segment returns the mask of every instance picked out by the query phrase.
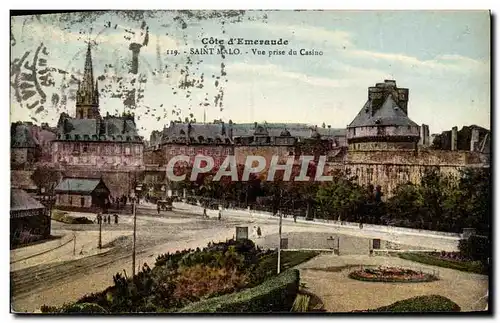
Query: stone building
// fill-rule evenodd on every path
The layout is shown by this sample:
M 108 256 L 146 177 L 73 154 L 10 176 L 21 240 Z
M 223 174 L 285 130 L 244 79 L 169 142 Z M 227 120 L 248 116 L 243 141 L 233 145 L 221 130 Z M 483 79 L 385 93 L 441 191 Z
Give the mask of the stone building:
M 93 210 L 104 209 L 110 197 L 110 192 L 102 179 L 76 178 L 64 178 L 57 186 L 55 189 L 56 198 L 55 203 L 56 207 L 61 208 L 88 210 Z
M 50 216 L 46 207 L 21 189 L 11 189 L 10 204 L 10 230 L 11 246 L 29 242 L 49 237 L 51 228 L 50 225 Z
M 41 147 L 34 138 L 30 127 L 30 123 L 24 123 L 19 122 L 11 124 L 11 168 L 22 168 L 29 167 L 35 163 L 39 158 L 41 154 Z
M 347 173 L 357 177 L 360 185 L 380 185 L 386 197 L 390 197 L 397 185 L 408 182 L 419 183 L 423 175 L 428 169 L 436 169 L 445 174 L 457 175 L 460 169 L 467 167 L 489 167 L 489 156 L 485 151 L 471 150 L 471 146 L 476 147 L 479 140 L 476 135 L 464 136 L 464 144 L 457 148 L 457 131 L 456 127 L 451 131 L 449 141 L 438 148 L 444 147 L 448 149 L 430 149 L 429 130 L 427 126 L 420 127 L 408 117 L 408 89 L 397 88 L 395 80 L 387 80 L 368 89 L 368 100 L 351 124 L 347 128 L 347 134 L 348 152 L 342 160 L 329 164 L 330 168 L 344 169 Z M 421 139 L 421 132 L 425 138 Z
M 75 113 L 75 117 L 71 117 L 66 113 L 62 113 L 57 124 L 57 137 L 52 143 L 52 163 L 57 166 L 69 177 L 81 177 L 94 178 L 102 176 L 108 184 L 113 196 L 129 195 L 138 175 L 143 169 L 143 139 L 138 134 L 134 114 L 124 113 L 120 116 L 101 116 L 99 105 L 99 93 L 97 80 L 94 84 L 93 70 L 90 45 L 87 50 L 83 79 L 78 87 Z

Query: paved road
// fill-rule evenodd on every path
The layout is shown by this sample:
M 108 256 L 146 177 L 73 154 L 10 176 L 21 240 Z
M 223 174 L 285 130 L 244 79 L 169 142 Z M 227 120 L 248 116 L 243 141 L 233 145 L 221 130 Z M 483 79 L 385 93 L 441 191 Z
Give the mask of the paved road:
M 107 248 L 105 253 L 99 254 L 97 248 L 98 225 L 70 225 L 59 223 L 54 223 L 53 230 L 62 234 L 78 233 L 77 241 L 84 247 L 84 255 L 72 256 L 72 246 L 68 246 L 56 252 L 33 258 L 27 263 L 20 262 L 11 266 L 11 271 L 13 298 L 13 309 L 17 311 L 36 311 L 42 304 L 59 305 L 79 298 L 85 294 L 102 290 L 111 284 L 113 274 L 125 270 L 130 274 L 133 219 L 130 215 L 120 215 L 120 224 L 103 225 L 103 243 Z M 137 265 L 145 263 L 152 265 L 159 254 L 189 248 L 204 247 L 209 241 L 219 241 L 234 237 L 236 226 L 249 226 L 250 239 L 255 239 L 257 244 L 269 247 L 277 246 L 278 218 L 253 217 L 243 214 L 224 213 L 222 221 L 217 221 L 217 211 L 209 211 L 210 219 L 202 219 L 202 208 L 179 208 L 171 212 L 163 211 L 158 217 L 154 205 L 141 205 L 138 210 L 137 225 Z M 321 246 L 323 249 L 328 235 L 336 235 L 354 245 L 368 245 L 366 238 L 379 238 L 413 246 L 431 246 L 447 250 L 455 248 L 456 241 L 422 236 L 407 236 L 399 237 L 381 233 L 349 228 L 340 228 L 313 223 L 295 223 L 291 221 L 283 221 L 283 235 L 297 238 L 290 240 L 302 247 L 307 240 L 308 247 Z M 252 233 L 253 226 L 260 226 L 264 236 L 258 240 Z

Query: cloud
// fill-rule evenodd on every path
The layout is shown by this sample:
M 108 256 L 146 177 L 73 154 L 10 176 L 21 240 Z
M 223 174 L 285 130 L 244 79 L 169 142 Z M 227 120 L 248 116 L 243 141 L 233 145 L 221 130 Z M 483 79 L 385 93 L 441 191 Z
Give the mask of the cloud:
M 340 48 L 353 46 L 352 39 L 352 34 L 348 32 L 340 30 L 334 30 L 308 25 L 291 25 L 254 23 L 256 24 L 249 24 L 244 26 L 247 27 L 260 29 L 267 34 L 271 34 L 278 35 L 284 38 L 288 38 L 290 42 L 290 45 L 294 45 L 293 42 L 298 40 L 307 43 L 321 44 L 323 48 L 326 45 Z
M 468 74 L 472 72 L 483 72 L 489 70 L 489 62 L 484 62 L 460 55 L 452 54 L 439 55 L 430 60 L 421 60 L 416 57 L 403 54 L 390 53 L 386 53 L 370 51 L 354 49 L 345 50 L 344 56 L 354 59 L 356 58 L 376 62 L 384 61 L 402 65 L 405 67 L 415 68 L 416 71 L 429 70 L 437 73 L 446 72 L 454 72 Z
M 281 79 L 301 82 L 310 85 L 315 86 L 337 88 L 344 88 L 353 85 L 352 80 L 318 77 L 312 76 L 302 73 L 288 71 L 278 65 L 270 64 L 258 64 L 236 63 L 227 66 L 227 71 L 231 76 L 232 79 L 239 76 L 242 77 L 242 81 L 252 82 L 256 78 L 248 77 L 248 73 L 252 73 L 258 77 L 258 82 L 267 80 L 265 79 L 270 79 L 275 82 Z

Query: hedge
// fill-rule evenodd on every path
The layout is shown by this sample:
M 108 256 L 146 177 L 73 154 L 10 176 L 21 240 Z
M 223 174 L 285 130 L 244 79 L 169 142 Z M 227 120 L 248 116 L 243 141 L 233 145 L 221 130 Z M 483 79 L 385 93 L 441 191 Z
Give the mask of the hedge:
M 439 295 L 426 295 L 422 296 L 419 296 L 399 301 L 396 302 L 390 305 L 381 307 L 376 309 L 372 309 L 363 311 L 355 311 L 358 312 L 460 312 L 461 309 L 459 305 L 447 298 Z
M 292 307 L 299 289 L 299 271 L 295 269 L 291 269 L 262 283 L 256 287 L 244 290 L 238 293 L 224 295 L 220 297 L 212 298 L 191 304 L 181 309 L 179 312 L 184 313 L 253 313 L 276 312 L 289 312 Z
M 104 314 L 108 312 L 102 307 L 94 303 L 76 303 L 74 304 L 66 304 L 59 308 L 54 307 L 46 306 L 45 305 L 41 307 L 41 313 L 63 313 L 67 314 L 72 313 L 97 313 Z

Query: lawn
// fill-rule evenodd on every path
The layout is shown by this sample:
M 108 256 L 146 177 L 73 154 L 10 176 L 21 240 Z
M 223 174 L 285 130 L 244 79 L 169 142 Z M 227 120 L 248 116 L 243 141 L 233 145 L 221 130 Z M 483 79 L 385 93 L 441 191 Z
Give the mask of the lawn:
M 400 258 L 425 264 L 437 266 L 447 268 L 468 272 L 480 274 L 487 274 L 487 271 L 481 263 L 480 261 L 464 261 L 444 259 L 440 258 L 436 256 L 424 253 L 402 253 L 398 254 Z

